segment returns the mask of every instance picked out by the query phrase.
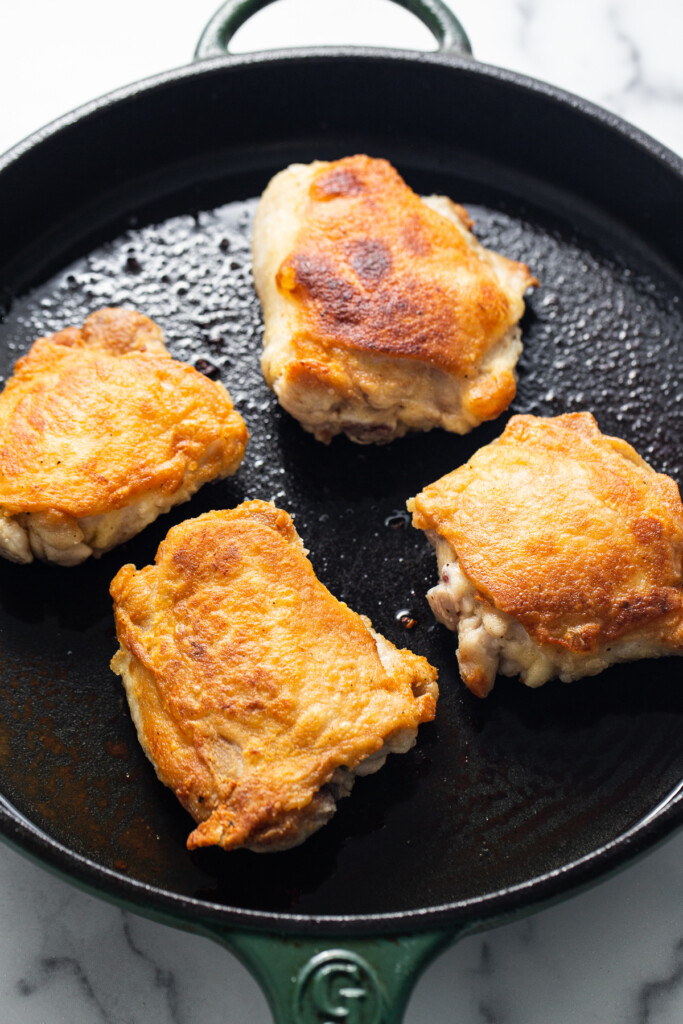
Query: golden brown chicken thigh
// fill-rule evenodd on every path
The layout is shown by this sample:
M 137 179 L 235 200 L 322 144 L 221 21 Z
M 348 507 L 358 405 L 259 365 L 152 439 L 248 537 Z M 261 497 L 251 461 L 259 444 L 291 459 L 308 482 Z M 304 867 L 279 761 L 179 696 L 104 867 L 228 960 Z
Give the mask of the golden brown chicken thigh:
M 418 725 L 434 718 L 437 695 L 436 672 L 423 658 L 397 648 L 373 630 L 369 621 L 336 600 L 316 577 L 289 516 L 268 503 L 253 500 L 233 510 L 211 512 L 173 527 L 157 552 L 155 563 L 138 571 L 131 565 L 123 566 L 111 584 L 120 649 L 111 668 L 122 677 L 140 742 L 159 776 L 199 824 L 188 838 L 188 848 L 217 845 L 227 850 L 242 846 L 259 851 L 275 851 L 298 845 L 332 816 L 337 799 L 349 793 L 356 776 L 379 770 L 389 752 L 404 752 L 414 744 Z
M 525 684 L 536 687 L 556 675 L 564 682 L 599 673 L 611 663 L 683 652 L 683 508 L 677 486 L 670 477 L 655 472 L 627 442 L 601 433 L 591 413 L 578 413 L 547 419 L 525 415 L 512 417 L 500 438 L 477 452 L 468 463 L 429 486 L 407 503 L 415 526 L 426 531 L 437 552 L 441 581 L 427 594 L 435 616 L 459 635 L 458 661 L 463 680 L 476 695 L 485 696 L 493 686 L 496 674 L 519 675 Z
M 274 177 L 262 196 L 254 222 L 253 271 L 265 318 L 263 373 L 283 407 L 324 443 L 340 432 L 360 443 L 386 442 L 413 430 L 429 430 L 437 425 L 462 434 L 501 413 L 514 398 L 516 386 L 514 368 L 522 347 L 518 323 L 524 311 L 523 293 L 536 281 L 526 267 L 481 246 L 469 229 L 473 226 L 465 210 L 441 195 L 420 199 L 387 161 L 358 155 L 333 162 L 291 166 Z
M 17 562 L 31 562 L 34 557 L 71 566 L 127 540 L 175 504 L 186 500 L 206 481 L 235 473 L 242 460 L 249 434 L 223 386 L 208 379 L 192 367 L 172 359 L 165 348 L 162 331 L 152 320 L 136 312 L 108 307 L 90 315 L 81 329 L 69 328 L 35 342 L 28 354 L 18 361 L 0 399 L 0 555 Z

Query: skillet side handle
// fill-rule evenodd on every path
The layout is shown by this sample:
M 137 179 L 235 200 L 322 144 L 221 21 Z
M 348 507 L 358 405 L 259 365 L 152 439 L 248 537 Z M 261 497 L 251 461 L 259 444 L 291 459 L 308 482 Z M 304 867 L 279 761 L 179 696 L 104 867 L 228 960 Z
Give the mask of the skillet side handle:
M 227 948 L 240 959 L 258 982 L 267 999 L 276 1024 L 400 1024 L 411 992 L 421 972 L 435 956 L 460 936 L 453 930 L 361 938 L 278 935 L 232 930 L 205 923 L 200 931 Z
M 195 50 L 194 59 L 201 60 L 227 54 L 231 40 L 239 28 L 257 12 L 271 4 L 275 0 L 226 0 L 216 12 L 204 30 Z M 391 0 L 412 13 L 432 32 L 437 41 L 438 51 L 471 56 L 472 50 L 468 36 L 460 22 L 443 0 Z

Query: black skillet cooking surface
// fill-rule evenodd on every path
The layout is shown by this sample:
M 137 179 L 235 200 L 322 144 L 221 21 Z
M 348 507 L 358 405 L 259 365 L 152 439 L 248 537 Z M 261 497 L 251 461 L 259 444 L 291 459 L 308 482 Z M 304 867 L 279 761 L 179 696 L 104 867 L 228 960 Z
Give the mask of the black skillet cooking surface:
M 683 481 L 683 399 L 679 382 L 682 279 L 661 256 L 675 247 L 668 236 L 632 232 L 582 196 L 539 178 L 545 158 L 525 174 L 523 152 L 514 153 L 515 171 L 488 156 L 489 145 L 473 135 L 462 150 L 436 123 L 397 101 L 396 130 L 379 118 L 383 87 L 412 96 L 414 81 L 438 98 L 440 82 L 457 83 L 449 63 L 357 56 L 339 58 L 335 88 L 316 110 L 326 59 L 292 60 L 287 80 L 295 91 L 308 76 L 307 106 L 289 124 L 278 109 L 270 124 L 247 84 L 280 74 L 277 66 L 173 73 L 154 91 L 136 90 L 49 138 L 26 174 L 27 256 L 6 258 L 7 302 L 0 328 L 2 375 L 37 337 L 76 323 L 105 304 L 136 307 L 162 324 L 171 353 L 223 381 L 252 434 L 243 466 L 234 478 L 211 485 L 107 556 L 73 569 L 3 563 L 0 572 L 0 794 L 48 837 L 96 865 L 114 872 L 125 894 L 127 878 L 205 905 L 312 917 L 392 914 L 453 904 L 505 890 L 567 865 L 616 839 L 650 813 L 683 779 L 683 695 L 677 658 L 635 663 L 568 686 L 555 681 L 534 692 L 503 678 L 485 702 L 471 696 L 458 677 L 454 636 L 433 621 L 424 594 L 436 579 L 435 555 L 405 514 L 405 500 L 502 432 L 506 415 L 463 438 L 437 431 L 377 447 L 358 447 L 341 438 L 323 447 L 282 411 L 259 374 L 262 319 L 250 274 L 250 230 L 256 199 L 273 173 L 290 163 L 363 151 L 390 159 L 419 193 L 446 193 L 469 208 L 483 243 L 530 265 L 542 285 L 528 296 L 518 393 L 509 413 L 555 414 L 590 409 L 603 431 L 625 437 L 657 469 Z M 148 564 L 171 524 L 254 497 L 270 499 L 293 514 L 319 578 L 395 643 L 424 655 L 439 669 L 441 694 L 435 722 L 421 729 L 416 749 L 358 783 L 331 823 L 296 850 L 273 856 L 184 849 L 192 821 L 158 780 L 137 743 L 119 680 L 107 667 L 116 648 L 108 586 L 122 563 Z M 41 194 L 32 177 L 42 158 L 78 168 L 78 140 L 98 145 L 125 125 L 128 139 L 152 137 L 137 174 L 129 157 L 107 178 L 99 207 L 85 176 Z M 244 138 L 233 146 L 202 106 L 156 146 L 164 89 L 191 109 L 195 92 L 214 102 L 244 72 L 244 110 L 229 113 Z M 484 106 L 507 102 L 524 114 L 523 91 L 493 75 L 481 85 Z M 355 121 L 339 93 L 360 74 L 369 100 Z M 20 195 L 11 168 L 0 181 L 9 196 Z M 40 218 L 49 207 L 56 229 L 41 237 Z M 80 146 L 95 179 L 104 163 Z M 465 93 L 480 72 L 459 71 Z M 44 855 L 69 870 L 68 855 Z
M 423 594 L 435 580 L 434 553 L 404 511 L 406 498 L 463 461 L 502 430 L 504 418 L 460 438 L 436 431 L 381 447 L 358 447 L 340 438 L 327 448 L 303 432 L 278 406 L 259 374 L 262 319 L 250 275 L 250 228 L 256 200 L 232 201 L 229 180 L 223 194 L 191 211 L 140 212 L 131 226 L 13 304 L 0 329 L 4 374 L 37 336 L 81 321 L 103 304 L 142 309 L 164 326 L 171 352 L 223 381 L 247 421 L 252 436 L 243 467 L 234 479 L 205 487 L 191 502 L 163 517 L 132 542 L 76 569 L 3 565 L 0 595 L 3 685 L 0 694 L 0 788 L 18 809 L 50 835 L 108 867 L 175 892 L 240 907 L 307 914 L 378 913 L 435 905 L 510 886 L 563 865 L 622 833 L 683 778 L 683 698 L 678 661 L 644 662 L 568 686 L 554 682 L 535 692 L 502 678 L 486 702 L 472 697 L 458 679 L 453 636 L 433 621 Z M 436 722 L 422 729 L 417 748 L 404 757 L 392 757 L 379 775 L 360 780 L 331 823 L 299 849 L 274 857 L 212 851 L 189 854 L 183 845 L 192 822 L 160 784 L 137 744 L 119 680 L 107 669 L 115 644 L 108 585 L 121 563 L 148 564 L 167 529 L 180 519 L 256 497 L 270 499 L 293 514 L 320 579 L 394 642 L 424 655 L 439 668 L 441 695 Z M 657 468 L 683 478 L 677 443 L 683 425 L 680 391 L 670 373 L 680 350 L 680 281 L 662 273 L 646 252 L 624 243 L 608 252 L 599 235 L 577 229 L 533 204 L 531 197 L 489 192 L 479 184 L 436 169 L 425 156 L 413 163 L 396 162 L 411 185 L 423 192 L 444 192 L 468 204 L 482 242 L 530 265 L 543 283 L 528 299 L 519 392 L 511 411 L 550 415 L 589 408 L 604 430 L 627 438 Z M 257 195 L 269 175 L 259 174 L 248 183 Z

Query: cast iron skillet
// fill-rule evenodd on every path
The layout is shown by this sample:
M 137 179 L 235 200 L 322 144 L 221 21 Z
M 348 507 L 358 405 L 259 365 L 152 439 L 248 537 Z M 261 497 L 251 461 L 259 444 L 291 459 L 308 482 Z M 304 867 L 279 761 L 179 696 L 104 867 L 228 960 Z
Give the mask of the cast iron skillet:
M 470 696 L 457 676 L 452 635 L 433 622 L 423 595 L 435 578 L 434 554 L 403 513 L 405 499 L 501 433 L 505 417 L 462 438 L 436 432 L 366 449 L 339 439 L 324 448 L 280 410 L 258 373 L 261 319 L 249 272 L 249 232 L 255 201 L 272 174 L 291 162 L 365 152 L 390 158 L 418 192 L 444 192 L 469 206 L 483 242 L 529 263 L 543 284 L 529 299 L 518 395 L 510 411 L 546 414 L 592 409 L 604 431 L 625 437 L 659 470 L 682 478 L 680 361 L 683 236 L 683 166 L 675 156 L 621 121 L 556 89 L 472 61 L 463 31 L 438 0 L 401 0 L 431 26 L 442 48 L 435 53 L 332 49 L 211 57 L 263 0 L 226 4 L 202 38 L 196 64 L 112 93 L 43 130 L 0 160 L 0 203 L 7 216 L 0 242 L 2 374 L 37 336 L 83 320 L 90 310 L 110 303 L 138 307 L 164 325 L 172 352 L 224 380 L 253 432 L 244 466 L 235 478 L 211 486 L 120 549 L 75 569 L 2 564 L 0 580 L 0 831 L 11 844 L 85 888 L 148 915 L 212 936 L 239 954 L 262 981 L 278 1021 L 398 1021 L 417 969 L 454 937 L 586 886 L 633 858 L 682 823 L 683 700 L 677 659 L 638 663 L 568 686 L 553 682 L 536 692 L 502 678 L 486 702 Z M 297 850 L 275 856 L 185 850 L 190 821 L 157 779 L 138 746 L 117 678 L 107 668 L 115 647 L 108 584 L 122 563 L 147 564 L 171 524 L 214 507 L 231 507 L 246 497 L 272 498 L 293 513 L 320 578 L 392 640 L 427 656 L 439 669 L 442 694 L 435 723 L 422 729 L 417 748 L 358 785 L 331 823 Z

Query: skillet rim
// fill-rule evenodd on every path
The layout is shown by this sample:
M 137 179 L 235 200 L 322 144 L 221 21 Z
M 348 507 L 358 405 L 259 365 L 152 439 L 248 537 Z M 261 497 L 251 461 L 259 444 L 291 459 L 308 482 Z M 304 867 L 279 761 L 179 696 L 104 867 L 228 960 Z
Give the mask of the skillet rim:
M 0 837 L 12 847 L 90 893 L 175 922 L 239 926 L 245 929 L 317 934 L 404 932 L 441 927 L 464 927 L 518 913 L 567 896 L 600 880 L 631 862 L 683 826 L 683 781 L 629 830 L 582 857 L 509 888 L 445 904 L 377 914 L 313 915 L 253 910 L 219 904 L 175 893 L 134 879 L 91 860 L 41 831 L 0 793 Z M 683 158 L 642 130 L 596 104 L 553 85 L 511 70 L 479 62 L 470 57 L 443 52 L 344 46 L 261 51 L 210 58 L 144 78 L 91 100 L 38 129 L 0 156 L 0 191 L 3 173 L 28 154 L 69 127 L 104 110 L 189 79 L 249 66 L 354 60 L 388 64 L 433 65 L 494 80 L 506 87 L 529 91 L 554 103 L 562 112 L 568 108 L 596 124 L 601 131 L 613 132 L 658 162 L 679 179 L 683 195 Z
M 424 51 L 371 47 L 328 47 L 319 46 L 293 49 L 264 50 L 203 59 L 140 79 L 94 98 L 42 126 L 0 155 L 0 174 L 26 153 L 69 126 L 115 104 L 186 79 L 208 75 L 225 68 L 272 64 L 326 62 L 333 60 L 360 60 L 385 63 L 434 64 L 448 69 L 472 73 L 532 92 L 582 114 L 604 128 L 615 131 L 683 177 L 683 158 L 643 130 L 600 105 L 562 88 L 516 71 L 481 62 L 472 56 L 436 51 Z
M 412 932 L 445 928 L 462 930 L 537 909 L 561 900 L 601 882 L 673 835 L 683 826 L 683 779 L 651 812 L 624 833 L 580 858 L 523 882 L 485 895 L 433 906 L 395 912 L 339 915 L 309 915 L 234 907 L 183 895 L 136 880 L 97 863 L 65 846 L 35 826 L 0 794 L 0 839 L 41 866 L 94 895 L 171 922 L 208 926 L 238 926 L 246 930 L 316 935 L 373 934 Z

